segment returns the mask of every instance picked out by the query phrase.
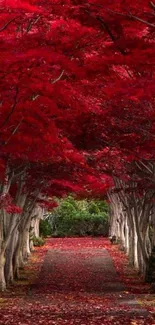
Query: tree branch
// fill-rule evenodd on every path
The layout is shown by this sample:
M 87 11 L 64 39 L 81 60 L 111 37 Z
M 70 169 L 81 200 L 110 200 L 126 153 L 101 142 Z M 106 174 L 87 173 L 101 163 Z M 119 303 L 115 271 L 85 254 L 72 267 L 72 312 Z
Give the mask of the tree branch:
M 153 174 L 153 172 L 141 159 L 140 162 L 150 174 Z
M 22 122 L 23 118 L 19 121 L 19 122 L 15 128 L 12 132 L 10 136 L 7 141 L 6 141 L 4 145 L 7 145 L 13 135 L 16 133 L 20 126 Z
M 142 22 L 142 23 L 151 27 L 155 27 L 155 24 L 149 23 L 149 22 L 142 19 L 138 17 L 133 15 L 132 15 L 130 12 L 129 17 L 134 19 L 140 22 Z
M 1 128 L 5 126 L 8 121 L 10 117 L 13 113 L 15 109 L 17 103 L 17 99 L 19 90 L 17 86 L 16 89 L 16 91 L 14 99 L 14 104 L 12 106 L 11 110 L 5 120 L 0 127 L 1 127 Z
M 150 3 L 151 7 L 155 10 L 155 5 L 151 0 Z
M 26 33 L 27 32 L 28 33 L 31 29 L 34 24 L 35 24 L 40 20 L 41 16 L 39 16 L 33 21 L 32 19 L 30 22 L 27 27 Z
M 149 22 L 142 19 L 138 17 L 133 15 L 131 12 L 128 14 L 124 14 L 111 10 L 107 10 L 110 12 L 114 14 L 115 14 L 128 18 L 132 18 L 138 21 L 151 27 L 155 27 L 155 24 L 149 23 Z M 154 7 L 155 9 L 155 4 Z
M 8 26 L 10 23 L 16 20 L 16 18 L 19 18 L 21 16 L 16 16 L 18 17 L 15 17 L 8 21 L 0 30 L 0 32 L 4 31 Z
M 52 84 L 56 83 L 58 81 L 62 78 L 63 75 L 65 70 L 63 70 L 60 75 L 59 77 L 52 81 Z
M 108 25 L 108 24 L 99 16 L 95 18 L 98 20 L 99 20 L 102 26 L 107 32 L 109 35 L 111 39 L 115 44 L 116 40 L 116 39 Z M 126 54 L 125 50 L 121 49 L 118 45 L 116 45 L 121 54 L 126 55 Z

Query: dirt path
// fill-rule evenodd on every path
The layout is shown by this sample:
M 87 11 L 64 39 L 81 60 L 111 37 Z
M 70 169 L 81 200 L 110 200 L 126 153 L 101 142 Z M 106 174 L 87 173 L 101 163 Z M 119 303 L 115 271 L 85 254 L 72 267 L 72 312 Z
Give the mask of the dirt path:
M 9 311 L 9 315 L 4 315 L 3 308 L 0 313 L 0 324 L 18 324 L 22 325 L 39 324 L 46 325 L 51 324 L 55 324 L 59 325 L 66 324 L 70 325 L 74 324 L 81 325 L 124 324 L 132 325 L 141 324 L 154 324 L 153 319 L 149 317 L 147 310 L 140 307 L 134 295 L 128 292 L 126 287 L 121 281 L 117 273 L 112 260 L 104 244 L 104 240 L 76 239 L 51 239 L 49 242 L 49 248 L 47 252 L 37 280 L 32 285 L 28 287 L 27 294 L 14 305 Z

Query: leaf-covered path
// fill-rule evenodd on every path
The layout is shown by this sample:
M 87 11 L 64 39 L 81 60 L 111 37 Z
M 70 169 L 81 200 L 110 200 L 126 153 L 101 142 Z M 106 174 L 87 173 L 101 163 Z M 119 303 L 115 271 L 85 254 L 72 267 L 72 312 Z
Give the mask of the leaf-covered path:
M 153 317 L 153 313 L 150 314 L 147 309 L 143 307 L 139 304 L 128 283 L 123 280 L 123 268 L 122 271 L 122 278 L 120 272 L 123 267 L 119 258 L 119 252 L 109 244 L 108 240 L 103 239 L 79 238 L 73 238 L 69 239 L 49 239 L 45 250 L 38 250 L 39 259 L 32 262 L 32 269 L 36 267 L 37 278 L 33 279 L 32 283 L 27 283 L 22 285 L 18 285 L 18 290 L 10 292 L 1 298 L 3 302 L 0 308 L 0 324 L 18 324 L 23 325 L 40 324 L 44 325 L 53 324 L 61 325 L 66 324 L 74 325 L 121 324 L 129 324 L 133 325 L 140 324 L 154 324 Z M 140 290 L 148 290 L 145 286 Z M 28 266 L 31 271 L 31 265 Z M 19 290 L 25 287 L 23 291 Z
M 43 289 L 47 292 L 55 291 L 58 292 L 76 292 L 93 293 L 100 294 L 108 292 L 118 292 L 123 290 L 123 287 L 118 278 L 114 267 L 111 259 L 108 252 L 104 249 L 99 249 L 84 248 L 77 250 L 68 250 L 66 251 L 58 249 L 54 250 L 49 250 L 46 257 L 40 276 L 40 280 L 38 286 L 37 291 Z

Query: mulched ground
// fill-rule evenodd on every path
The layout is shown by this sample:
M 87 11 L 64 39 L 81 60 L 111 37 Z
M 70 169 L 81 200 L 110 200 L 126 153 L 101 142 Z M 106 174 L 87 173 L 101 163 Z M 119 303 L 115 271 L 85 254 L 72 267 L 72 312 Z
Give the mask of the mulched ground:
M 0 324 L 15 324 L 25 325 L 40 324 L 44 325 L 53 324 L 61 325 L 66 324 L 85 325 L 120 324 L 136 325 L 155 324 L 155 296 L 151 291 L 150 285 L 144 284 L 143 279 L 132 269 L 128 265 L 127 259 L 124 253 L 119 251 L 118 246 L 112 246 L 108 239 L 98 238 L 65 238 L 63 239 L 48 239 L 44 247 L 36 249 L 27 265 L 23 271 L 21 271 L 22 279 L 13 286 L 11 286 L 7 292 L 1 295 L 0 302 Z

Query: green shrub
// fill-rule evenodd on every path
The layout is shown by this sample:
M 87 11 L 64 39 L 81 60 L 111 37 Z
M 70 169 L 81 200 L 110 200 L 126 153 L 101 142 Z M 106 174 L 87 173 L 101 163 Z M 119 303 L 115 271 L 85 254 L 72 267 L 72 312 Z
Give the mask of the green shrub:
M 44 219 L 46 220 L 40 220 L 39 231 L 40 235 L 45 238 L 48 236 L 50 236 L 52 233 L 52 228 L 50 224 L 48 219 Z
M 43 238 L 39 237 L 33 236 L 33 244 L 34 246 L 38 246 L 39 247 L 44 245 L 45 244 L 45 240 Z
M 64 200 L 60 200 L 58 207 L 52 211 L 51 216 L 51 223 L 53 227 L 52 237 L 62 237 L 83 236 L 108 236 L 109 225 L 108 218 L 108 211 L 107 204 L 103 201 L 96 201 L 94 200 L 90 201 L 84 200 L 78 201 L 70 196 Z M 49 221 L 50 223 L 50 216 Z

